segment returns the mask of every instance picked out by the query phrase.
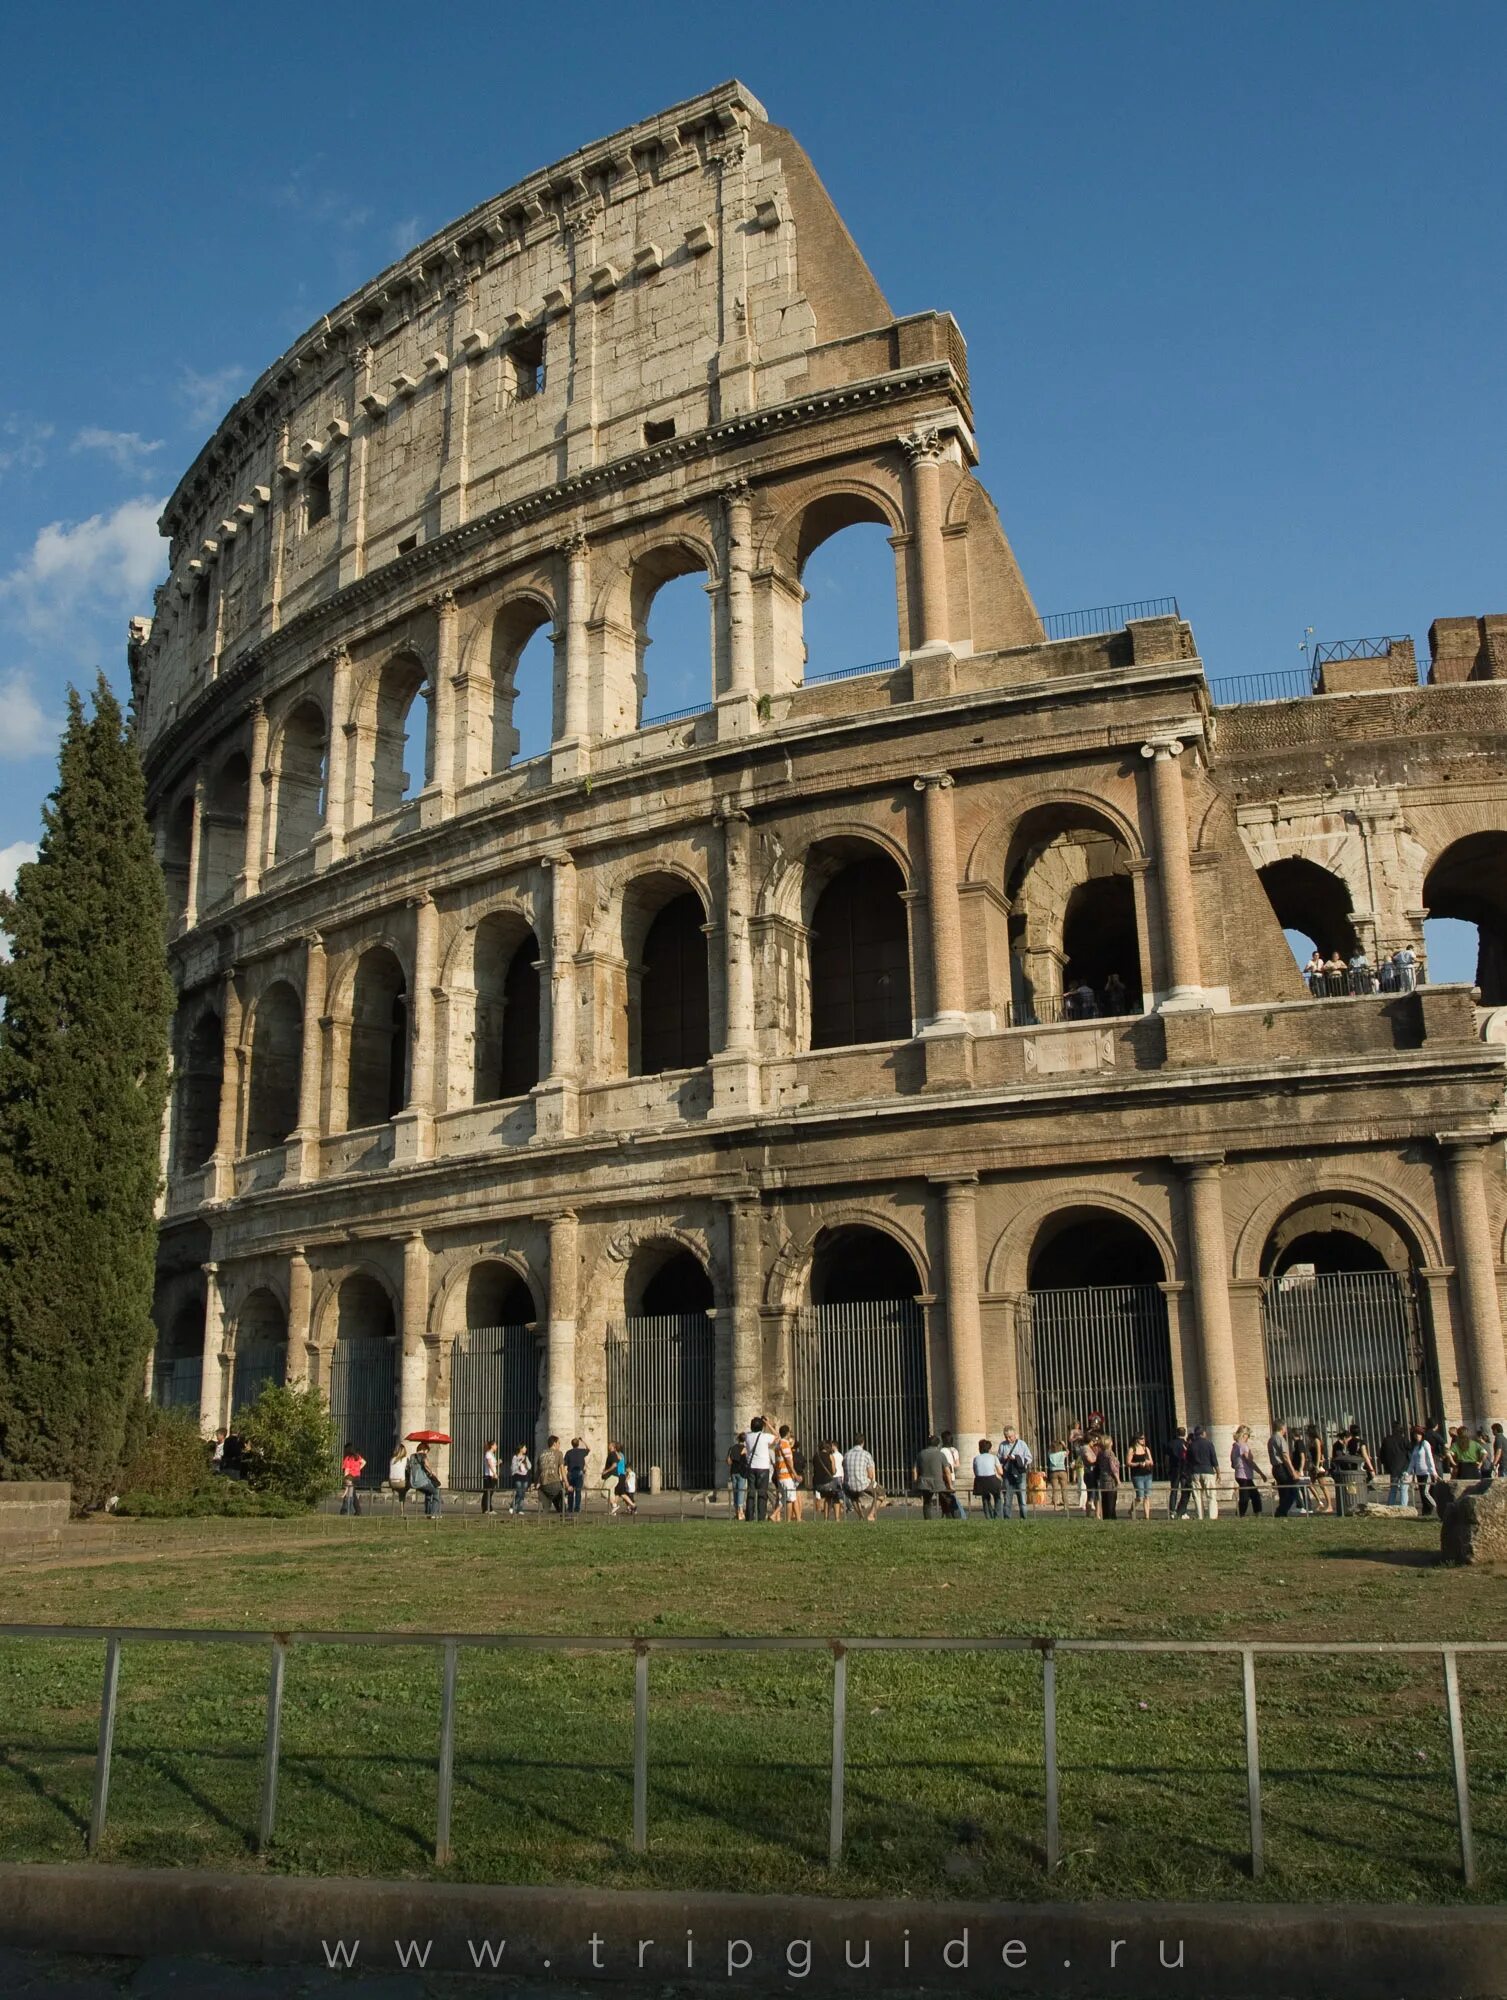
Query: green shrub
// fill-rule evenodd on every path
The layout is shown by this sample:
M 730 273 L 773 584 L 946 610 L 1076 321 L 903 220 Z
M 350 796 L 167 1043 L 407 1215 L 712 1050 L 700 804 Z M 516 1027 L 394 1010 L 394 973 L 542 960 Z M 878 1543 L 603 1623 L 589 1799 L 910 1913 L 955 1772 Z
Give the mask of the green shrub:
M 304 1504 L 274 1494 L 255 1491 L 238 1479 L 216 1476 L 202 1489 L 186 1494 L 167 1494 L 143 1488 L 121 1496 L 116 1512 L 138 1518 L 263 1517 L 286 1518 L 305 1513 Z
M 324 1398 L 316 1388 L 292 1388 L 268 1384 L 254 1404 L 237 1414 L 236 1429 L 243 1442 L 243 1465 L 247 1482 L 257 1493 L 290 1502 L 295 1509 L 309 1508 L 340 1487 L 333 1419 Z
M 131 1454 L 121 1471 L 119 1490 L 123 1511 L 127 1501 L 138 1494 L 150 1493 L 165 1502 L 184 1502 L 208 1488 L 212 1481 L 208 1448 L 200 1433 L 196 1414 L 180 1408 L 164 1409 L 148 1405 L 136 1436 Z

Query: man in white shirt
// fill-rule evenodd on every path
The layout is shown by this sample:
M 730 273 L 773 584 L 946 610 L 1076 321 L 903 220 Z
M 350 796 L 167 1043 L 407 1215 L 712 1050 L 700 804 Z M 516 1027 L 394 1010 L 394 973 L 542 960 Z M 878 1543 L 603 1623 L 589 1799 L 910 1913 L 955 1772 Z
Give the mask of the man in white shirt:
M 859 1436 L 844 1454 L 842 1462 L 845 1495 L 860 1519 L 873 1522 L 877 1510 L 876 1467 L 863 1436 Z
M 1027 1480 L 1033 1458 L 1030 1446 L 1018 1436 L 1013 1427 L 1006 1425 L 997 1453 L 1003 1481 L 1001 1518 L 1008 1520 L 1012 1504 L 1023 1521 L 1028 1518 L 1026 1504 Z
M 757 1416 L 752 1420 L 748 1436 L 749 1489 L 745 1513 L 745 1520 L 768 1521 L 769 1490 L 773 1459 L 773 1436 L 763 1416 Z

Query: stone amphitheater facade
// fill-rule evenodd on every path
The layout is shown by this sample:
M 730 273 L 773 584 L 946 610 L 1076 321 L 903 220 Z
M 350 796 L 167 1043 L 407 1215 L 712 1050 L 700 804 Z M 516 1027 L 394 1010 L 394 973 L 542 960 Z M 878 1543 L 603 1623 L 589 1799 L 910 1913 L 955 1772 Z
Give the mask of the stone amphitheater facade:
M 129 649 L 150 804 L 169 887 L 178 1014 L 160 1237 L 156 1393 L 197 1403 L 209 1429 L 268 1376 L 320 1383 L 376 1459 L 397 1431 L 455 1428 L 451 1481 L 476 1484 L 478 1435 L 628 1436 L 668 1479 L 704 1485 L 751 1413 L 794 1414 L 807 1433 L 951 1428 L 968 1443 L 1013 1419 L 1035 1438 L 1096 1406 L 1130 1429 L 1340 1413 L 1385 1366 L 1347 1272 L 1385 1289 L 1420 1407 L 1468 1421 L 1507 1416 L 1502 1320 L 1507 859 L 1507 618 L 1440 620 L 1425 685 L 1404 642 L 1330 659 L 1314 694 L 1221 703 L 1175 604 L 1043 622 L 979 479 L 963 336 L 945 311 L 894 317 L 800 146 L 735 82 L 589 146 L 472 211 L 335 308 L 262 375 L 207 442 L 165 509 L 172 571 Z M 801 574 L 811 552 L 853 523 L 881 523 L 895 554 L 896 659 L 845 678 L 807 673 Z M 1310 994 L 1282 927 L 1372 961 L 1422 941 L 1429 910 L 1480 926 L 1481 982 Z M 705 699 L 695 714 L 644 720 L 645 644 L 658 588 L 686 573 L 704 578 L 710 610 Z M 553 643 L 553 744 L 520 761 L 513 672 L 540 628 Z

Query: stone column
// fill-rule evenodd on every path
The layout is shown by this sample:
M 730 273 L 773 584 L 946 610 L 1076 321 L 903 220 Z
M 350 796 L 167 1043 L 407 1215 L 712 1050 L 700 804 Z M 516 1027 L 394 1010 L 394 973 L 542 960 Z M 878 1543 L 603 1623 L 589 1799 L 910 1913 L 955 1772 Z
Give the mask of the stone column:
M 199 1416 L 201 1432 L 207 1438 L 222 1424 L 225 1395 L 222 1352 L 224 1337 L 223 1301 L 218 1281 L 220 1265 L 211 1260 L 202 1266 L 206 1281 L 206 1295 L 200 1407 Z
M 913 638 L 919 625 L 919 640 L 912 651 L 949 651 L 947 602 L 940 477 L 946 442 L 936 427 L 920 426 L 899 440 L 909 461 L 914 585 L 915 596 L 911 609 L 911 630 Z
M 296 1244 L 289 1254 L 286 1380 L 290 1386 L 307 1384 L 309 1377 L 309 1349 L 312 1333 L 311 1318 L 312 1278 L 304 1247 Z
M 550 1035 L 543 1080 L 535 1092 L 535 1132 L 540 1138 L 569 1136 L 576 1131 L 578 1098 L 576 940 L 576 871 L 571 854 L 561 851 L 543 858 L 550 877 L 549 1010 Z
M 347 805 L 349 751 L 354 725 L 350 717 L 352 669 L 348 650 L 342 645 L 336 647 L 330 657 L 331 669 L 324 825 L 314 840 L 316 866 L 324 867 L 344 856 L 348 828 Z
M 256 700 L 251 706 L 252 730 L 249 758 L 250 764 L 243 867 L 235 892 L 242 900 L 258 893 L 263 865 L 267 814 L 269 726 L 264 704 Z
M 546 1432 L 556 1434 L 565 1445 L 578 1429 L 576 1362 L 578 1295 L 578 1220 L 574 1211 L 564 1210 L 549 1216 L 548 1319 L 546 1365 Z
M 976 1212 L 977 1176 L 970 1174 L 938 1181 L 943 1197 L 944 1250 L 952 1428 L 960 1452 L 968 1459 L 978 1438 L 986 1433 L 987 1421 L 978 1276 Z
M 915 778 L 915 788 L 924 798 L 927 896 L 932 971 L 933 1029 L 959 1030 L 966 1026 L 962 934 L 957 889 L 957 868 L 953 778 L 944 773 L 929 773 Z
M 205 783 L 201 775 L 194 783 L 187 881 L 182 926 L 184 931 L 193 930 L 198 920 L 201 872 L 203 861 L 205 810 L 204 803 Z
M 727 686 L 718 699 L 718 734 L 724 736 L 748 733 L 757 723 L 757 704 L 751 564 L 752 548 L 752 492 L 746 479 L 737 479 L 723 489 L 725 626 L 727 638 Z
M 394 1120 L 394 1163 L 410 1163 L 427 1160 L 433 1157 L 435 1061 L 435 992 L 438 973 L 438 910 L 431 895 L 416 899 L 413 974 L 410 1026 L 409 1094 L 406 1106 Z
M 305 965 L 298 1115 L 298 1124 L 290 1143 L 297 1147 L 297 1178 L 309 1183 L 319 1178 L 323 1071 L 324 1014 L 327 984 L 327 961 L 322 938 L 315 932 L 305 938 Z
M 1161 1004 L 1203 1004 L 1194 891 L 1186 816 L 1186 805 L 1181 764 L 1184 748 L 1180 737 L 1155 738 L 1143 744 L 1140 752 L 1150 765 L 1153 831 L 1164 941 L 1165 971 L 1169 989 L 1163 996 Z
M 239 1150 L 239 1116 L 241 1100 L 242 1028 L 242 1009 L 235 968 L 231 968 L 224 976 L 222 1010 L 222 1070 L 216 1141 L 211 1163 L 212 1199 L 219 1201 L 231 1199 L 234 1193 L 234 1162 Z
M 712 1059 L 713 1101 L 717 1113 L 746 1112 L 760 1103 L 760 1076 L 755 1034 L 753 962 L 749 922 L 752 898 L 751 829 L 748 815 L 728 805 L 717 816 L 722 838 L 722 938 L 724 954 L 725 1030 L 724 1046 Z
M 587 626 L 589 606 L 588 546 L 585 535 L 578 532 L 566 536 L 556 545 L 565 563 L 565 680 L 561 719 L 562 731 L 554 749 L 550 774 L 556 782 L 582 775 L 589 765 L 589 665 Z
M 1507 1371 L 1493 1241 L 1484 1174 L 1487 1146 L 1495 1142 L 1491 1133 L 1439 1134 L 1449 1187 L 1449 1204 L 1455 1250 L 1456 1280 L 1470 1362 L 1471 1392 L 1475 1408 L 1465 1411 L 1470 1426 L 1496 1421 L 1507 1422 Z
M 398 1423 L 398 1435 L 405 1438 L 410 1431 L 427 1427 L 427 1343 L 430 1284 L 430 1253 L 422 1232 L 416 1231 L 404 1236 L 401 1348 Z
M 1203 1403 L 1202 1418 L 1212 1437 L 1221 1468 L 1227 1463 L 1229 1448 L 1241 1420 L 1234 1340 L 1228 1286 L 1228 1252 L 1220 1182 L 1223 1154 L 1179 1157 L 1175 1162 L 1184 1175 L 1186 1186 L 1186 1250 L 1195 1302 Z
M 458 660 L 458 610 L 453 592 L 445 591 L 435 601 L 436 645 L 433 675 L 431 721 L 432 726 L 431 771 L 426 780 L 421 808 L 421 824 L 432 824 L 450 810 L 453 801 L 456 759 L 456 676 Z
M 718 1412 L 719 1447 L 719 1465 L 733 1437 L 761 1412 L 764 1394 L 761 1307 L 762 1281 L 761 1236 L 761 1201 L 757 1190 L 746 1190 L 727 1198 L 728 1266 L 731 1277 L 729 1378 L 730 1406 Z

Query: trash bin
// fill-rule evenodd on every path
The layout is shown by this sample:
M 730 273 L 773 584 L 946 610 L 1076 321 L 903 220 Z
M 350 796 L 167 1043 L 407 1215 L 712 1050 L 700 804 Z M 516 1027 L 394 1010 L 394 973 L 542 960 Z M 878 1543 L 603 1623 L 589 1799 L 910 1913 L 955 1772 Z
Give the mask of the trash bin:
M 1357 1469 L 1339 1469 L 1333 1468 L 1335 1495 L 1335 1511 L 1338 1516 L 1357 1515 L 1366 1497 L 1368 1482 L 1363 1468 Z

